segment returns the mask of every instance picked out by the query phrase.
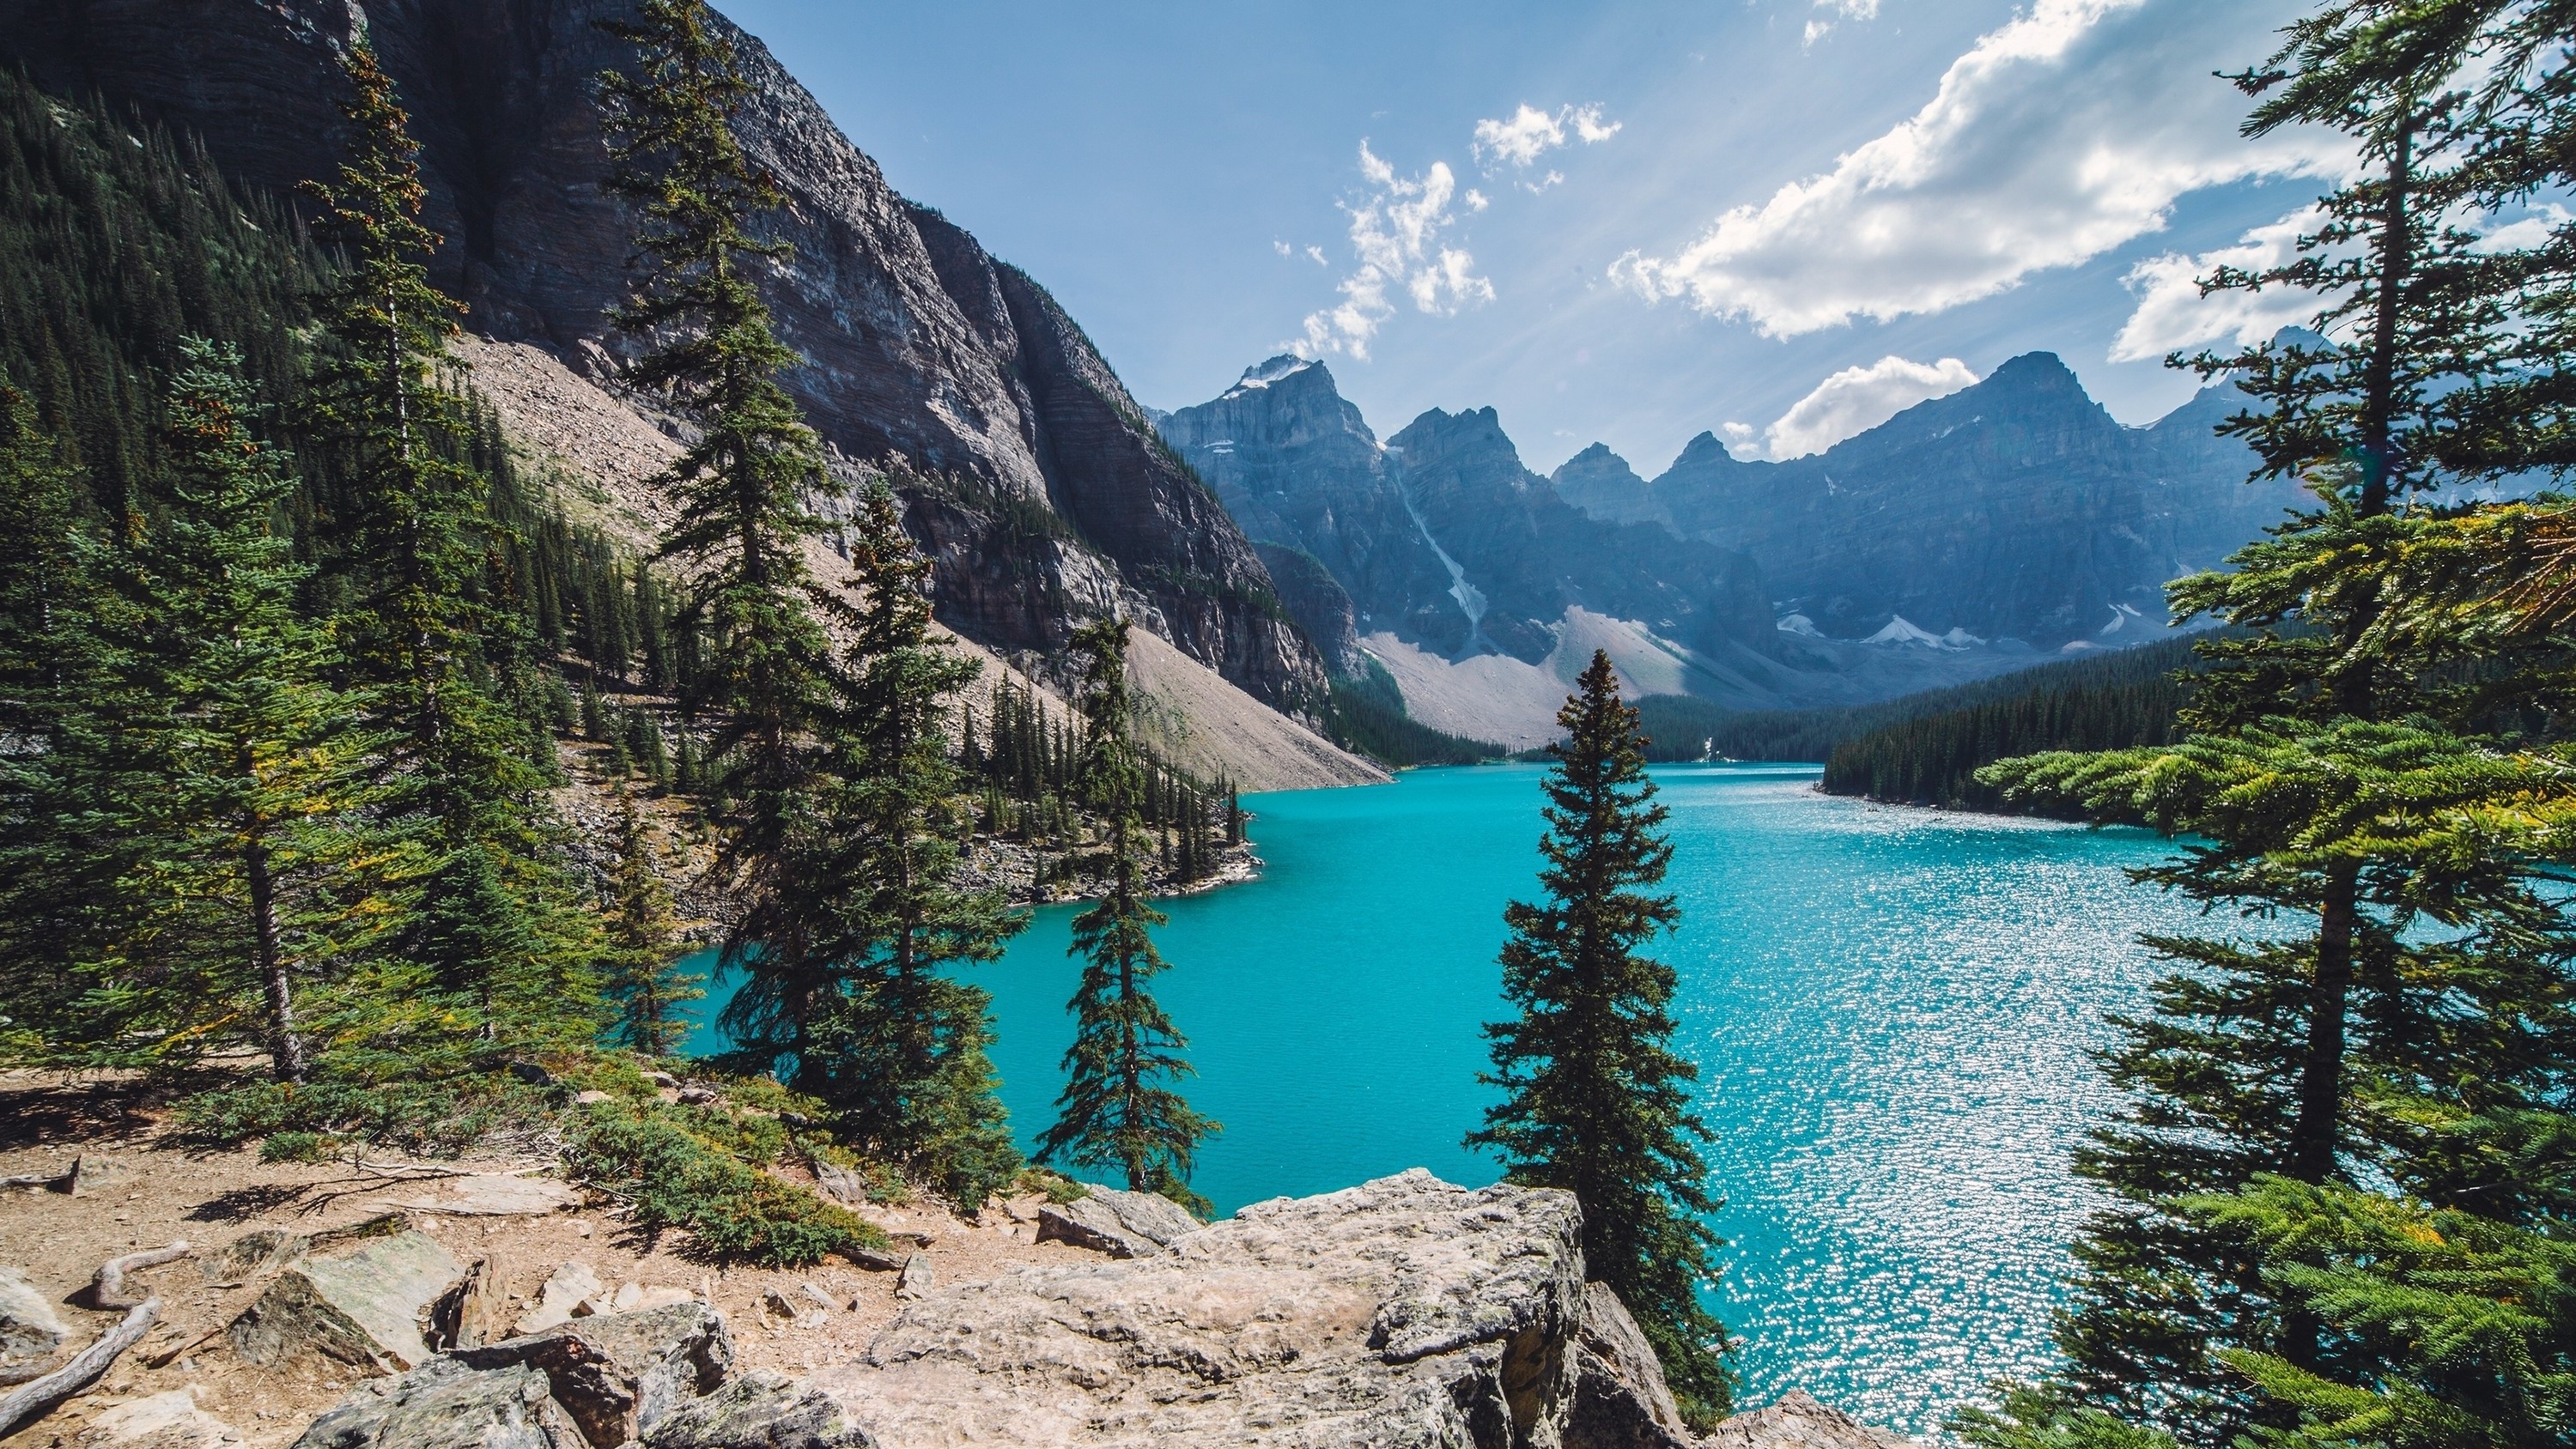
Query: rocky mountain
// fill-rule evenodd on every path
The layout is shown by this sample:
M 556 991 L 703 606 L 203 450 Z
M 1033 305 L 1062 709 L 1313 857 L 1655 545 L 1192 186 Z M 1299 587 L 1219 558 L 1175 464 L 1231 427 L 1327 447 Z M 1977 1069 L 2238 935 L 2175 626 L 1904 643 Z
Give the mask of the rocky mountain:
M 1600 519 L 1660 522 L 1679 534 L 1747 553 L 1761 563 L 1776 608 L 1835 638 L 2019 639 L 2047 651 L 2078 641 L 2118 643 L 2163 631 L 2165 581 L 2216 564 L 2302 498 L 2292 483 L 2245 484 L 2251 452 L 2210 430 L 2242 403 L 2232 386 L 2213 387 L 2148 428 L 2123 427 L 2095 402 L 2054 354 L 2017 356 L 1973 387 L 1917 406 L 1820 454 L 1777 463 L 1736 461 L 1716 438 L 1703 432 L 1650 484 L 1598 443 L 1557 470 L 1558 493 Z
M 927 479 L 910 486 L 910 523 L 936 557 L 939 617 L 964 635 L 1003 651 L 1052 651 L 1078 619 L 1122 605 L 1185 655 L 1278 710 L 1311 713 L 1325 689 L 1324 661 L 1281 611 L 1268 568 L 1222 507 L 1169 453 L 1109 365 L 1044 289 L 935 212 L 905 200 L 754 38 L 733 34 L 755 89 L 738 123 L 748 152 L 789 194 L 774 231 L 796 249 L 767 289 L 785 341 L 806 360 L 787 381 L 828 444 L 853 468 L 897 459 Z M 423 144 L 429 220 L 446 238 L 436 277 L 471 307 L 469 327 L 494 342 L 535 344 L 595 382 L 610 379 L 615 342 L 603 317 L 626 291 L 631 220 L 600 184 L 608 169 L 592 94 L 595 76 L 628 58 L 597 23 L 632 11 L 620 0 L 0 0 L 0 56 L 58 94 L 99 93 L 194 136 L 235 176 L 283 195 L 336 166 L 341 85 L 333 51 L 363 29 L 384 59 Z
M 1413 717 L 1444 731 L 1519 745 L 1547 739 L 1567 682 L 1596 648 L 1609 650 L 1633 692 L 1690 693 L 1744 709 L 1857 702 L 1955 682 L 2027 662 L 2030 650 L 1887 649 L 1780 629 L 1764 569 L 1743 551 L 1680 535 L 1625 463 L 1596 446 L 1549 480 L 1526 469 L 1494 410 L 1428 411 L 1382 443 L 1321 362 L 1281 356 L 1254 367 L 1220 397 L 1161 417 L 1162 435 L 1207 481 L 1268 559 L 1290 609 L 1347 678 L 1359 672 L 1361 653 L 1392 675 Z

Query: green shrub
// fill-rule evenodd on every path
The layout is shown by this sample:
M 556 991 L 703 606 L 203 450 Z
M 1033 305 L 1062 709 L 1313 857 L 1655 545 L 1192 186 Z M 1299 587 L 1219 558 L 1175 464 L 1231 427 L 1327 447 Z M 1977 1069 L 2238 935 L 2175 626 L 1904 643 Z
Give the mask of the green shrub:
M 561 1090 L 531 1085 L 501 1073 L 448 1079 L 371 1085 L 327 1080 L 301 1084 L 257 1083 L 196 1094 L 178 1103 L 174 1122 L 182 1139 L 199 1145 L 228 1147 L 288 1133 L 326 1135 L 350 1142 L 384 1146 L 419 1155 L 454 1156 L 499 1131 L 541 1129 Z
M 340 1139 L 329 1134 L 306 1131 L 289 1130 L 272 1133 L 262 1141 L 259 1155 L 262 1162 L 315 1163 L 330 1160 L 342 1144 Z
M 566 1160 L 576 1177 L 626 1200 L 632 1224 L 649 1234 L 677 1228 L 691 1235 L 683 1253 L 703 1260 L 789 1267 L 812 1265 L 829 1252 L 886 1246 L 884 1233 L 847 1210 L 744 1162 L 720 1142 L 691 1129 L 722 1113 L 610 1101 L 583 1106 L 566 1120 Z

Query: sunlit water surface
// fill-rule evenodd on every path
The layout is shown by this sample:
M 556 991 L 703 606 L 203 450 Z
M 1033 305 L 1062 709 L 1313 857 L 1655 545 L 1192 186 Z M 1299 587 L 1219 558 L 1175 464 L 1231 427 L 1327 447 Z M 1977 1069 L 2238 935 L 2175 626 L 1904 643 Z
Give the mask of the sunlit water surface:
M 2133 936 L 2192 920 L 2188 906 L 2128 883 L 2122 871 L 2163 853 L 2152 836 L 1874 806 L 1817 795 L 1812 768 L 1701 765 L 1657 770 L 1676 851 L 1670 880 L 1685 921 L 1658 950 L 1679 972 L 1678 1048 L 1697 1065 L 1727 1270 L 1715 1306 L 1743 1343 L 1744 1402 L 1762 1404 L 1793 1386 L 1898 1431 L 1925 1432 L 1990 1379 L 2045 1369 L 2048 1319 L 2069 1241 L 2094 1201 L 2067 1174 L 2069 1150 L 2116 1105 L 2087 1056 L 2108 1039 L 2103 1012 L 2139 1008 L 2157 968 Z M 1224 1211 L 1267 1197 L 1318 1193 L 1417 1165 L 1467 1185 L 1494 1181 L 1498 1166 L 1459 1145 L 1490 1100 L 1480 1023 L 1497 1018 L 1502 904 L 1533 889 L 1541 770 L 1508 766 L 1412 772 L 1394 786 L 1246 797 L 1265 874 L 1256 882 L 1165 903 L 1173 920 L 1157 939 L 1173 967 L 1155 989 L 1191 1040 L 1191 1101 L 1226 1127 L 1203 1152 L 1195 1185 Z M 1050 1120 L 1076 967 L 1066 954 L 1072 908 L 1047 908 L 998 963 L 974 974 L 994 993 L 1004 1094 L 1024 1145 Z

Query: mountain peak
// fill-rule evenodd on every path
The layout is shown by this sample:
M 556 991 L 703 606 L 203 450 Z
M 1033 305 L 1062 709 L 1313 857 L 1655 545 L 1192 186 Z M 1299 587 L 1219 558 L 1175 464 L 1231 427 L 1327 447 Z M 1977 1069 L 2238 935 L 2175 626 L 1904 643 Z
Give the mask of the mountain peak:
M 1313 371 L 1328 389 L 1332 387 L 1331 376 L 1319 360 L 1282 353 L 1246 369 L 1236 384 L 1220 396 L 1220 401 L 1235 398 L 1249 392 L 1264 389 L 1306 372 Z

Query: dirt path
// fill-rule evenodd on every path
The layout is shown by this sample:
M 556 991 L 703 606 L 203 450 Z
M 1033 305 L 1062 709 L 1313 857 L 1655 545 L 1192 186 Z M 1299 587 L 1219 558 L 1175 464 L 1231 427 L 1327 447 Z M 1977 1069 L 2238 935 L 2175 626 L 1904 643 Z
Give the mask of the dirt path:
M 309 1235 L 356 1225 L 436 1186 L 378 1175 L 403 1169 L 504 1171 L 531 1166 L 534 1159 L 502 1157 L 411 1164 L 370 1155 L 365 1172 L 348 1164 L 264 1164 L 253 1149 L 207 1152 L 168 1141 L 164 1110 L 126 1083 L 0 1072 L 0 1176 L 64 1171 L 82 1157 L 91 1186 L 78 1198 L 44 1187 L 0 1191 L 0 1265 L 18 1267 L 55 1304 L 76 1345 L 96 1336 L 119 1315 L 88 1309 L 85 1290 L 106 1258 L 182 1240 L 207 1250 L 262 1227 Z M 740 1365 L 799 1374 L 862 1355 L 869 1338 L 897 1312 L 896 1274 L 860 1270 L 836 1258 L 803 1270 L 724 1269 L 688 1259 L 679 1234 L 653 1244 L 621 1226 L 608 1201 L 594 1198 L 575 1208 L 538 1216 L 478 1217 L 412 1212 L 413 1225 L 439 1238 L 460 1261 L 493 1256 L 514 1299 L 532 1303 L 545 1279 L 568 1260 L 588 1264 L 605 1285 L 675 1286 L 713 1303 L 732 1326 Z M 69 1445 L 83 1425 L 108 1407 L 176 1389 L 192 1389 L 201 1408 L 234 1426 L 250 1449 L 290 1443 L 353 1382 L 353 1369 L 324 1359 L 265 1369 L 235 1360 L 221 1330 L 263 1287 L 209 1283 L 198 1261 L 181 1261 L 132 1275 L 165 1301 L 161 1324 L 89 1393 L 5 1441 L 10 1447 Z M 931 1234 L 927 1255 L 940 1284 L 982 1281 L 1013 1265 L 1090 1256 L 1081 1249 L 1034 1242 L 1034 1197 L 994 1207 L 971 1225 L 938 1207 L 866 1208 L 865 1214 L 892 1231 Z M 809 1283 L 839 1305 L 819 1322 L 793 1323 L 763 1307 L 772 1290 L 810 1307 Z

